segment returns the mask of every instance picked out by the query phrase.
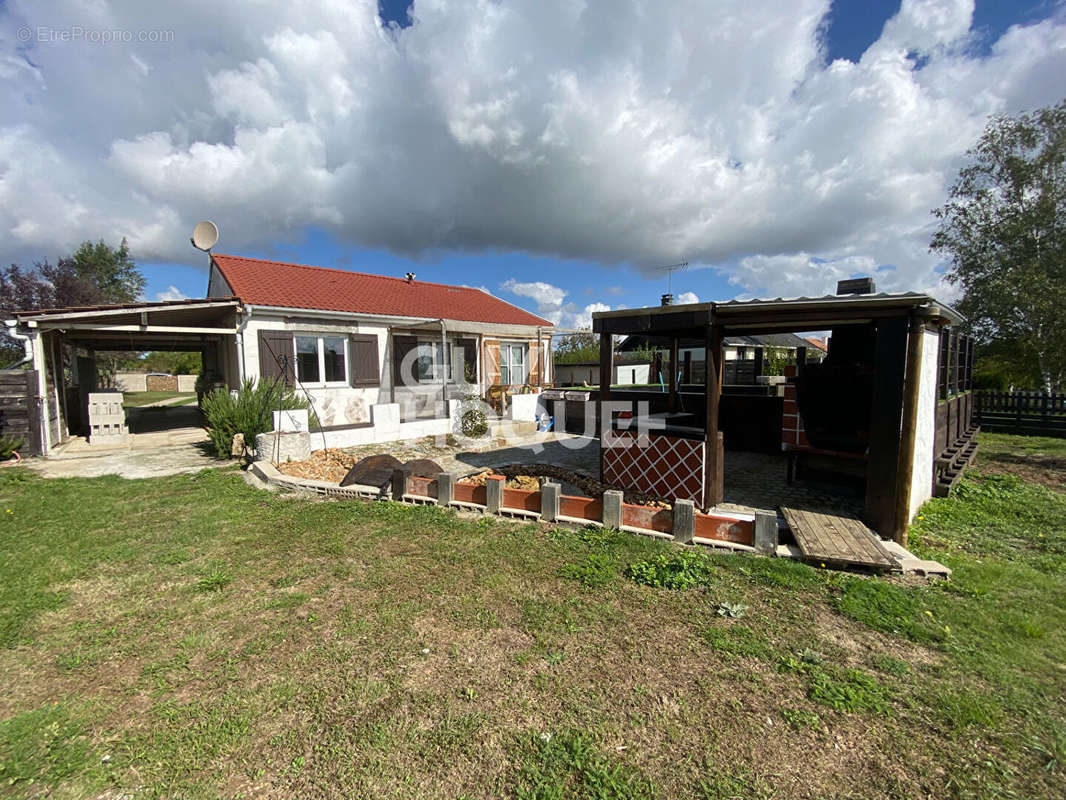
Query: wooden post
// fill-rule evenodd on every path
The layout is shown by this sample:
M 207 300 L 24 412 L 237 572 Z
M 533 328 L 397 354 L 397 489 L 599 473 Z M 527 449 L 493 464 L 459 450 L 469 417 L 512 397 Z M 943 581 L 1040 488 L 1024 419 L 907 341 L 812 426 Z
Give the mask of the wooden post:
M 692 351 L 688 349 L 684 355 L 683 365 L 683 382 L 686 384 L 692 384 Z
M 885 538 L 894 538 L 896 518 L 896 494 L 898 486 L 896 475 L 898 469 L 901 438 L 903 395 L 907 349 L 908 318 L 900 317 L 878 321 L 876 330 L 874 386 L 870 417 L 870 436 L 866 472 L 865 517 L 870 527 Z
M 673 505 L 673 516 L 672 531 L 674 541 L 683 544 L 692 544 L 694 529 L 694 515 L 695 511 L 693 501 L 685 499 L 676 499 Z
M 916 317 L 911 319 L 908 340 L 903 399 L 901 439 L 896 476 L 896 513 L 891 537 L 902 546 L 907 546 L 907 533 L 910 521 L 911 482 L 915 452 L 924 332 L 924 322 Z
M 611 429 L 612 422 L 607 406 L 610 400 L 611 388 L 613 373 L 613 349 L 612 334 L 604 332 L 600 334 L 600 381 L 597 407 L 599 412 L 597 430 L 600 440 L 599 444 L 600 450 L 600 479 L 603 480 L 603 434 Z
M 505 481 L 505 476 L 499 476 L 491 475 L 486 478 L 485 486 L 486 488 L 486 512 L 494 514 L 499 514 L 502 507 L 503 490 Z
M 722 332 L 717 324 L 707 327 L 705 338 L 706 383 L 705 388 L 706 418 L 705 429 L 705 461 L 704 506 L 707 510 L 718 504 L 722 499 L 719 494 L 723 470 L 721 451 L 718 445 L 718 416 L 721 391 Z
M 677 388 L 678 375 L 679 349 L 679 340 L 675 335 L 671 340 L 669 379 L 669 402 L 668 406 L 670 411 L 677 411 L 679 407 L 678 386 Z
M 763 374 L 764 364 L 764 350 L 761 346 L 754 349 L 754 375 L 757 380 L 757 378 Z M 756 379 L 755 382 L 758 383 Z

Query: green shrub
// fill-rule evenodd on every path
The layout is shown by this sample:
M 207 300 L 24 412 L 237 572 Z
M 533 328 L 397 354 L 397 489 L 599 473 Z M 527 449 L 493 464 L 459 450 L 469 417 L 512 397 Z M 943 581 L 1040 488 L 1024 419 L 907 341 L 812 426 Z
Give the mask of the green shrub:
M 0 461 L 9 460 L 14 452 L 24 445 L 24 437 L 0 435 Z
M 707 584 L 714 567 L 705 555 L 694 550 L 679 550 L 674 552 L 661 554 L 650 559 L 632 564 L 626 570 L 626 575 L 637 583 L 658 588 L 675 589 L 686 589 Z
M 469 407 L 460 414 L 460 430 L 463 435 L 472 438 L 480 438 L 486 435 L 488 431 L 488 426 L 486 414 L 480 407 Z
M 243 434 L 246 448 L 254 448 L 257 435 L 272 431 L 272 412 L 278 410 L 309 409 L 309 402 L 278 380 L 261 380 L 245 379 L 235 396 L 227 390 L 219 389 L 205 395 L 203 402 L 203 411 L 209 426 L 209 436 L 219 458 L 230 458 L 233 438 L 238 432 Z

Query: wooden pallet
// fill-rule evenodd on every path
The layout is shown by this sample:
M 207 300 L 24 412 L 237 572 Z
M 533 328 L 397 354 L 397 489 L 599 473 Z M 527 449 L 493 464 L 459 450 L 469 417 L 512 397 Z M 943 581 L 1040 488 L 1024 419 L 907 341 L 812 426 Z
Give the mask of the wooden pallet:
M 977 453 L 977 442 L 976 435 L 981 428 L 973 424 L 960 438 L 949 447 L 935 460 L 935 480 L 933 494 L 937 497 L 946 497 L 962 475 L 963 471 L 973 463 Z
M 782 507 L 781 511 L 805 559 L 810 562 L 836 567 L 853 567 L 858 566 L 881 571 L 899 569 L 898 563 L 884 547 L 878 537 L 858 519 L 792 508 Z

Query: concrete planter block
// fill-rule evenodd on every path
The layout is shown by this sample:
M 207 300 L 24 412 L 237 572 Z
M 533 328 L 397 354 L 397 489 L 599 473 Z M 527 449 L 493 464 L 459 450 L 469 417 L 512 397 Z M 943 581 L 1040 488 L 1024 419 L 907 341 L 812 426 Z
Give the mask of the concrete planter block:
M 784 385 L 786 382 L 786 376 L 765 376 L 756 376 L 756 383 L 763 385 Z
M 549 522 L 555 522 L 559 515 L 559 511 L 561 491 L 561 486 L 557 483 L 549 482 L 545 481 L 541 487 L 541 511 L 542 519 Z
M 757 552 L 770 555 L 776 553 L 779 533 L 777 515 L 773 513 L 756 510 L 754 528 L 754 547 Z
M 516 422 L 520 421 L 525 422 L 536 421 L 537 409 L 540 394 L 530 393 L 532 394 L 516 394 L 511 396 L 511 419 Z
M 272 432 L 257 435 L 255 445 L 255 460 L 267 460 L 283 463 L 290 461 L 303 461 L 310 457 L 311 451 L 310 434 L 306 432 Z
M 437 484 L 437 504 L 443 506 L 447 506 L 451 504 L 454 499 L 454 488 L 457 476 L 453 473 L 443 472 L 438 474 L 436 478 Z
M 622 512 L 623 492 L 618 490 L 606 490 L 603 495 L 603 506 L 602 523 L 605 528 L 621 529 L 622 523 Z
M 692 500 L 679 499 L 674 502 L 673 509 L 673 537 L 676 542 L 687 544 L 691 544 L 693 540 L 695 520 L 695 507 Z
M 502 508 L 503 490 L 506 479 L 502 476 L 489 476 L 486 480 L 486 511 L 495 514 L 499 514 Z

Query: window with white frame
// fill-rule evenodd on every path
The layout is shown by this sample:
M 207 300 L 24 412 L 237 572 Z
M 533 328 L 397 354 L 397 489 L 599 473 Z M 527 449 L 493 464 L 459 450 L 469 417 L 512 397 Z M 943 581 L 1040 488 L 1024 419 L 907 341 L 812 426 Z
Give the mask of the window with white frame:
M 508 386 L 522 385 L 528 382 L 527 357 L 527 343 L 500 343 L 500 365 L 501 385 Z
M 442 341 L 421 341 L 418 345 L 415 367 L 415 375 L 419 382 L 439 382 L 445 379 L 452 380 L 452 347 L 451 342 L 442 347 Z
M 323 335 L 296 335 L 295 340 L 297 380 L 305 384 L 332 385 L 347 385 L 348 367 L 347 338 L 343 336 Z

